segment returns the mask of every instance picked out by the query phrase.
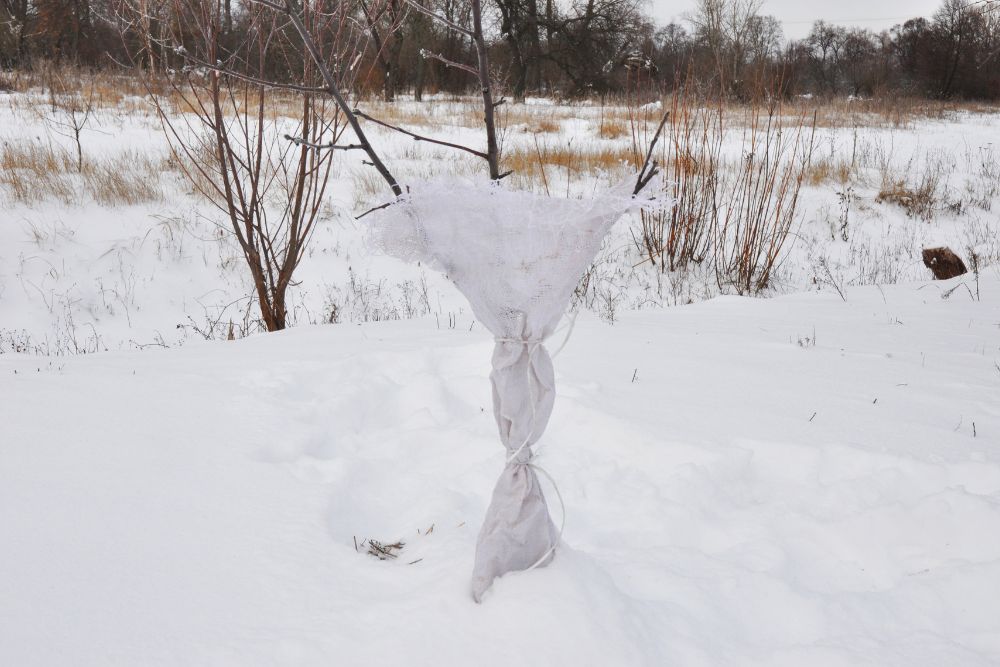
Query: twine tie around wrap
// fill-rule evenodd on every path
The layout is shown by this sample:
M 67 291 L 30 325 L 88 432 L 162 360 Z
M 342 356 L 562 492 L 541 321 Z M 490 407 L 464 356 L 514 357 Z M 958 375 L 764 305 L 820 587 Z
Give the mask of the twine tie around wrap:
M 535 352 L 544 343 L 547 338 L 530 338 L 526 339 L 509 337 L 494 337 L 494 343 L 504 343 L 521 345 L 529 348 L 528 355 L 528 362 L 526 366 L 526 375 L 530 374 L 531 366 Z M 532 428 L 522 444 L 507 459 L 506 464 L 511 464 L 528 444 L 534 435 L 535 402 L 533 398 L 530 402 L 532 407 Z M 573 311 L 570 317 L 566 335 L 556 351 L 549 355 L 550 360 L 554 360 L 566 346 L 574 328 L 578 311 Z M 528 465 L 537 456 L 541 447 L 537 447 L 533 450 L 529 449 Z M 559 492 L 552 477 L 545 470 L 539 468 L 549 479 L 559 496 Z M 530 392 L 531 386 L 530 380 L 527 384 Z M 564 512 L 563 521 L 566 521 Z M 562 532 L 560 528 L 560 537 Z
M 539 447 L 534 450 L 528 448 L 528 458 L 524 461 L 515 461 L 521 452 L 526 448 L 534 435 L 535 400 L 531 399 L 533 427 L 522 444 L 511 454 L 506 458 L 506 466 L 514 463 L 524 465 L 536 471 L 547 479 L 555 492 L 560 505 L 561 520 L 555 541 L 535 562 L 523 571 L 531 571 L 546 561 L 555 551 L 560 542 L 565 528 L 566 510 L 563 498 L 553 476 L 533 460 L 538 457 Z M 530 374 L 531 365 L 535 352 L 544 342 L 543 338 L 526 339 L 502 337 L 494 337 L 495 343 L 505 343 L 521 345 L 528 348 L 528 362 L 526 366 L 526 374 Z M 567 334 L 563 342 L 554 354 L 550 355 L 550 359 L 554 359 L 565 346 L 572 332 L 576 317 L 575 311 L 571 318 Z M 529 380 L 528 387 L 530 392 L 531 384 Z

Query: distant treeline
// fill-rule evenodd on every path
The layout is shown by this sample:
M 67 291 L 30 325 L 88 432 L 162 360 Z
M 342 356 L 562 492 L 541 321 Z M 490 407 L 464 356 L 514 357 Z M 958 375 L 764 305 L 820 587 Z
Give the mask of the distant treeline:
M 683 81 L 735 99 L 761 95 L 894 95 L 991 100 L 1000 98 L 1000 0 L 947 0 L 931 18 L 914 18 L 881 33 L 816 21 L 806 39 L 787 41 L 778 20 L 760 13 L 762 0 L 700 0 L 684 22 L 660 27 L 643 13 L 641 0 L 487 0 L 484 10 L 489 13 L 491 60 L 507 94 L 518 100 L 533 94 L 576 96 L 622 93 L 637 84 L 666 92 Z M 237 50 L 261 15 L 260 6 L 246 0 L 0 0 L 0 68 L 25 69 L 51 62 L 97 68 L 131 64 L 164 71 L 185 66 L 184 54 L 176 52 L 178 13 L 201 12 L 217 20 L 221 52 Z M 474 81 L 458 64 L 477 61 L 469 37 L 426 16 L 428 11 L 464 26 L 471 10 L 468 0 L 291 0 L 305 13 L 350 16 L 348 27 L 362 54 L 351 63 L 355 91 L 393 98 L 397 93 L 458 92 L 470 91 Z M 287 67 L 288 56 L 276 60 L 275 69 Z

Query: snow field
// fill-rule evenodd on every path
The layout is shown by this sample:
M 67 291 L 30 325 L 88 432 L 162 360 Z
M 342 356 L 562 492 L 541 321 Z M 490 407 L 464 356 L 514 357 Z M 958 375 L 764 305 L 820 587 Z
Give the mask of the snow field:
M 451 330 L 430 318 L 378 324 L 304 327 L 236 342 L 192 343 L 180 349 L 46 359 L 16 355 L 0 356 L 0 405 L 6 405 L 0 482 L 1 570 L 12 574 L 0 583 L 0 661 L 6 664 L 356 665 L 378 654 L 405 664 L 992 665 L 1000 658 L 1000 437 L 1000 275 L 982 280 L 979 302 L 960 291 L 941 299 L 954 282 L 854 288 L 845 302 L 830 294 L 800 294 L 763 301 L 728 296 L 685 308 L 626 314 L 612 327 L 584 313 L 556 366 L 559 396 L 539 463 L 557 479 L 568 513 L 563 547 L 549 567 L 501 578 L 481 606 L 472 603 L 467 589 L 476 532 L 503 458 L 489 404 L 489 337 L 467 317 Z M 406 542 L 398 560 L 385 562 L 355 551 L 354 538 Z
M 155 184 L 160 197 L 133 205 L 99 204 L 72 168 L 57 179 L 71 194 L 70 200 L 42 196 L 41 201 L 18 201 L 0 185 L 0 350 L 55 354 L 179 345 L 190 340 L 227 337 L 231 321 L 236 338 L 258 330 L 251 288 L 240 254 L 217 211 L 196 197 L 176 169 L 168 169 L 168 148 L 156 117 L 142 112 L 143 102 L 129 98 L 121 109 L 101 109 L 81 136 L 85 162 L 128 170 L 130 153 L 164 167 Z M 826 179 L 802 188 L 797 224 L 768 294 L 869 285 L 923 280 L 929 277 L 920 259 L 921 246 L 948 245 L 966 258 L 975 247 L 985 267 L 999 262 L 1000 151 L 995 142 L 1000 115 L 956 111 L 894 127 L 859 116 L 842 126 L 817 128 L 813 162 L 847 169 L 849 182 Z M 462 315 L 467 306 L 447 282 L 431 272 L 373 255 L 363 241 L 365 227 L 346 214 L 384 200 L 381 187 L 352 155 L 338 155 L 326 210 L 289 295 L 293 323 L 358 322 L 432 315 L 444 325 Z M 592 273 L 584 305 L 608 321 L 629 310 L 697 302 L 721 293 L 714 272 L 706 266 L 667 276 L 651 270 L 633 244 L 639 220 L 628 215 L 614 229 Z M 600 119 L 623 113 L 620 109 L 537 100 L 513 115 L 505 139 L 507 149 L 534 152 L 536 140 L 543 150 L 599 151 L 628 144 L 629 137 L 599 138 Z M 0 146 L 44 148 L 76 154 L 74 145 L 45 120 L 45 95 L 13 93 L 0 96 Z M 437 147 L 415 144 L 406 137 L 375 131 L 386 155 L 404 179 L 468 172 L 468 162 Z M 436 131 L 473 144 L 479 135 L 471 128 L 448 125 L 470 115 L 468 103 L 437 99 L 425 103 L 399 102 L 391 113 L 441 122 Z M 594 171 L 548 169 L 553 192 L 587 197 L 624 177 L 625 168 Z M 880 190 L 900 183 L 911 190 L 932 182 L 933 209 L 928 220 L 910 217 L 900 205 L 877 201 Z M 737 122 L 725 135 L 722 152 L 728 161 L 741 159 L 743 130 Z M 541 188 L 543 184 L 523 179 L 519 186 Z M 851 201 L 846 210 L 842 196 L 851 187 Z M 550 133 L 539 130 L 541 124 L 558 128 Z
M 419 665 L 994 665 L 1000 663 L 1000 289 L 996 114 L 956 113 L 899 127 L 858 125 L 818 129 L 816 158 L 852 165 L 849 183 L 823 180 L 802 189 L 801 220 L 767 301 L 723 295 L 708 273 L 661 275 L 639 266 L 627 217 L 610 234 L 571 340 L 556 362 L 558 396 L 539 462 L 554 478 L 567 507 L 563 544 L 551 566 L 499 579 L 481 606 L 467 594 L 475 538 L 504 456 L 492 418 L 488 377 L 492 342 L 444 276 L 369 253 L 363 227 L 342 213 L 376 197 L 361 166 L 343 160 L 330 187 L 330 207 L 292 288 L 293 329 L 256 336 L 250 288 L 237 251 L 212 212 L 172 170 L 159 176 L 160 198 L 133 205 L 99 204 L 78 174 L 60 174 L 71 197 L 16 201 L 0 186 L 0 576 L 0 665 L 350 665 L 383 661 Z M 129 112 L 104 111 L 82 137 L 85 160 L 112 162 L 131 150 L 165 166 L 166 148 L 156 122 L 132 99 Z M 598 148 L 615 142 L 594 137 L 601 109 L 536 100 L 525 108 L 559 127 L 540 136 L 541 145 Z M 19 94 L 0 95 L 0 143 L 72 149 Z M 404 177 L 461 171 L 464 163 L 436 150 L 376 133 Z M 980 275 L 929 283 L 919 248 L 940 243 L 987 258 Z M 886 180 L 914 187 L 932 179 L 936 205 L 927 221 L 876 199 Z M 549 172 L 557 192 L 593 193 L 621 173 Z M 364 539 L 406 542 L 397 560 L 380 561 L 365 553 Z M 509 146 L 531 146 L 539 134 L 527 123 L 509 128 Z M 853 187 L 846 241 L 841 238 L 845 186 Z M 462 104 L 433 100 L 433 115 L 457 114 Z M 726 136 L 725 155 L 739 157 L 738 130 Z M 543 481 L 555 521 L 562 511 L 552 489 Z M 461 140 L 477 140 L 472 129 L 444 127 Z

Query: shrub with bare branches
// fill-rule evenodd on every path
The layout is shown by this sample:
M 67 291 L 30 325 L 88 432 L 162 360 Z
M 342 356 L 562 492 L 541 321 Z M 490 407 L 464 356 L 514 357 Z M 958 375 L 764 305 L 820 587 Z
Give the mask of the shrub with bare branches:
M 287 292 L 313 231 L 324 210 L 324 197 L 333 162 L 333 152 L 319 148 L 334 145 L 344 130 L 344 115 L 327 97 L 315 61 L 302 55 L 295 32 L 288 34 L 277 14 L 254 4 L 247 7 L 247 38 L 235 47 L 225 47 L 227 18 L 217 3 L 200 0 L 173 0 L 170 44 L 190 64 L 169 78 L 169 96 L 160 96 L 152 83 L 147 89 L 154 102 L 180 168 L 196 190 L 205 197 L 228 219 L 228 227 L 239 245 L 251 275 L 264 326 L 270 331 L 284 329 L 288 322 Z M 364 43 L 356 37 L 345 9 L 327 11 L 326 2 L 305 2 L 300 20 L 315 37 L 314 45 L 329 59 L 347 63 Z M 301 83 L 283 85 L 298 95 L 290 106 L 298 112 L 294 119 L 275 117 L 269 108 L 267 72 L 273 70 L 275 58 Z M 181 114 L 175 112 L 171 103 L 179 100 Z M 340 77 L 350 77 L 350 69 L 340 72 Z
M 723 134 L 723 107 L 719 105 L 713 108 L 699 103 L 688 86 L 676 92 L 672 99 L 660 158 L 662 162 L 667 191 L 675 203 L 673 208 L 641 212 L 641 250 L 647 260 L 662 271 L 682 270 L 692 263 L 701 263 L 709 253 L 709 243 L 718 203 L 719 174 Z
M 723 185 L 724 192 L 713 232 L 716 276 L 720 288 L 730 286 L 741 294 L 755 294 L 769 286 L 795 221 L 800 189 L 807 174 L 815 138 L 815 119 L 807 116 L 784 117 L 780 105 L 763 106 L 754 104 L 750 107 L 748 124 L 744 129 L 743 156 Z
M 686 85 L 673 94 L 659 159 L 664 164 L 665 188 L 676 204 L 669 210 L 642 213 L 636 244 L 644 262 L 661 271 L 681 271 L 708 260 L 720 289 L 732 289 L 741 294 L 755 294 L 769 287 L 796 220 L 800 187 L 808 175 L 815 134 L 815 115 L 790 112 L 777 103 L 764 104 L 755 101 L 734 111 L 717 97 L 713 102 L 696 96 L 693 85 Z M 735 160 L 724 158 L 722 150 L 726 134 L 742 130 L 741 156 Z

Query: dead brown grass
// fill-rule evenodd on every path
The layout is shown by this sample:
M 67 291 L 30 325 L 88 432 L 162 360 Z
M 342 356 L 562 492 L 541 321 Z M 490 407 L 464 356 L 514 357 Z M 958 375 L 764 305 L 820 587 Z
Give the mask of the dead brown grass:
M 506 103 L 499 108 L 498 117 L 501 125 L 512 129 L 519 128 L 534 133 L 553 133 L 559 131 L 563 123 L 585 117 L 592 113 L 592 109 L 585 107 L 539 105 L 518 105 Z M 469 127 L 482 127 L 482 111 L 478 108 L 471 108 L 466 116 Z
M 425 106 L 400 103 L 395 104 L 378 101 L 371 101 L 359 106 L 367 113 L 384 122 L 394 125 L 406 127 L 411 127 L 415 126 L 424 127 L 441 124 L 471 126 L 464 113 L 445 115 L 436 113 L 432 105 Z
M 374 170 L 368 169 L 361 171 L 357 171 L 352 175 L 354 196 L 353 210 L 358 213 L 363 212 L 366 208 L 374 205 L 382 199 L 388 199 L 389 194 L 384 181 Z
M 901 207 L 911 217 L 927 219 L 931 216 L 938 200 L 935 186 L 926 180 L 915 186 L 910 186 L 904 181 L 900 180 L 888 183 L 884 183 L 875 199 L 876 203 L 887 203 Z
M 629 147 L 624 144 L 611 146 L 590 144 L 586 146 L 564 144 L 557 146 L 549 146 L 539 143 L 531 146 L 517 146 L 505 154 L 503 168 L 514 172 L 519 181 L 524 180 L 536 183 L 542 182 L 553 183 L 557 180 L 563 182 L 577 174 L 593 174 L 597 172 L 617 174 L 637 167 L 632 164 L 633 156 Z
M 629 140 L 634 120 L 626 99 L 608 100 L 603 105 L 587 101 L 557 105 L 505 103 L 498 108 L 505 169 L 512 170 L 515 187 L 539 190 L 564 186 L 601 172 L 618 176 L 635 167 L 635 151 Z M 105 206 L 126 205 L 163 198 L 162 173 L 167 168 L 161 159 L 126 154 L 89 164 L 77 174 L 71 152 L 28 141 L 0 147 L 0 188 L 9 200 L 28 203 L 51 199 L 67 202 L 88 195 Z M 949 114 L 997 112 L 998 106 L 978 103 L 928 101 L 910 98 L 885 96 L 869 99 L 796 99 L 780 108 L 783 122 L 790 125 L 815 114 L 816 127 L 899 127 L 920 120 L 946 118 Z M 39 95 L 10 96 L 11 104 L 39 105 L 39 101 L 81 94 L 93 95 L 95 107 L 118 114 L 151 113 L 143 81 L 125 72 L 97 72 L 42 66 L 31 72 L 0 73 L 0 87 Z M 479 131 L 482 125 L 481 101 L 473 96 L 387 103 L 374 99 L 361 100 L 358 105 L 378 119 L 446 140 L 456 127 Z M 400 145 L 393 142 L 385 144 L 390 158 L 400 161 L 398 177 L 479 173 L 476 158 L 420 143 Z M 876 169 L 863 158 L 815 157 L 804 175 L 805 184 L 846 186 Z M 901 178 L 883 175 L 879 201 L 903 207 L 911 215 L 922 217 L 934 206 L 936 187 L 908 184 Z M 354 194 L 357 204 L 379 203 L 385 194 L 383 185 L 366 168 L 356 169 Z M 267 105 L 269 117 L 297 117 L 301 99 L 288 91 L 268 91 Z M 662 161 L 676 180 L 702 172 L 701 157 L 673 153 Z M 755 111 L 742 104 L 723 104 L 724 132 L 753 125 Z M 148 82 L 177 114 L 191 111 L 165 80 Z M 480 135 L 463 134 L 463 141 L 475 142 Z M 575 129 L 571 140 L 561 132 L 567 128 Z M 719 103 L 701 101 L 696 104 L 716 108 Z M 673 97 L 667 96 L 664 108 L 672 108 Z M 654 126 L 659 110 L 649 110 Z
M 998 105 L 978 102 L 932 100 L 896 95 L 882 95 L 870 98 L 845 98 L 811 99 L 797 98 L 785 107 L 797 114 L 816 113 L 816 127 L 827 128 L 868 127 L 895 128 L 907 127 L 922 120 L 942 120 L 959 113 L 997 113 Z
M 109 207 L 140 204 L 145 202 L 162 200 L 164 195 L 161 180 L 161 176 L 167 165 L 165 161 L 153 159 L 147 156 L 132 152 L 126 152 L 111 159 L 96 164 L 88 163 L 83 172 L 84 188 L 97 203 Z
M 903 127 L 923 119 L 941 119 L 956 113 L 996 113 L 1000 105 L 980 102 L 931 100 L 888 94 L 867 98 L 840 98 L 798 97 L 784 104 L 784 112 L 794 117 L 815 113 L 817 128 L 861 127 Z M 147 83 L 161 96 L 170 96 L 170 86 L 165 79 L 144 82 L 126 70 L 91 71 L 43 62 L 31 71 L 0 72 L 0 88 L 17 92 L 44 91 L 66 95 L 94 89 L 96 108 L 150 112 L 144 101 Z M 501 119 L 508 127 L 526 127 L 532 133 L 556 133 L 561 123 L 572 119 L 593 118 L 596 136 L 607 139 L 617 139 L 628 133 L 625 99 L 614 99 L 600 106 L 588 102 L 555 106 L 505 104 L 498 108 Z M 473 128 L 482 124 L 478 98 L 470 96 L 443 101 L 432 99 L 421 103 L 409 102 L 387 103 L 375 99 L 361 100 L 360 105 L 376 117 L 391 123 L 411 126 L 454 125 Z M 270 90 L 268 108 L 278 115 L 295 117 L 300 103 L 297 95 L 281 90 Z M 733 123 L 750 122 L 748 108 L 740 103 L 726 102 L 726 115 Z M 177 98 L 177 111 L 183 110 L 183 106 Z M 668 109 L 671 103 L 669 95 L 664 101 Z
M 830 158 L 813 159 L 806 170 L 805 181 L 809 186 L 818 186 L 826 184 L 846 185 L 857 177 L 857 168 L 849 159 Z
M 30 205 L 52 200 L 67 204 L 75 203 L 83 196 L 88 196 L 101 205 L 108 206 L 132 205 L 150 201 L 157 201 L 163 198 L 162 176 L 168 167 L 164 161 L 150 156 L 130 151 L 97 161 L 84 161 L 83 171 L 78 171 L 76 159 L 70 150 L 36 141 L 6 142 L 0 145 L 0 193 L 10 202 Z
M 900 172 L 893 171 L 888 165 L 882 170 L 879 192 L 875 199 L 876 203 L 885 203 L 898 206 L 904 210 L 908 216 L 929 221 L 941 210 L 949 209 L 957 211 L 961 210 L 961 200 L 953 200 L 949 193 L 948 182 L 948 174 L 952 167 L 951 163 L 941 155 L 928 155 L 924 163 L 916 171 L 909 166 Z
M 529 133 L 536 134 L 551 134 L 558 133 L 561 128 L 561 124 L 557 121 L 553 119 L 544 118 L 533 123 L 529 123 L 526 128 Z
M 597 134 L 601 139 L 615 140 L 630 136 L 631 132 L 630 127 L 626 120 L 622 118 L 604 118 L 599 125 Z
M 5 189 L 9 199 L 17 203 L 33 204 L 50 198 L 69 204 L 75 197 L 75 190 L 72 183 L 64 176 L 75 168 L 75 161 L 70 151 L 33 141 L 26 141 L 21 143 L 5 142 L 0 146 L 0 185 Z

